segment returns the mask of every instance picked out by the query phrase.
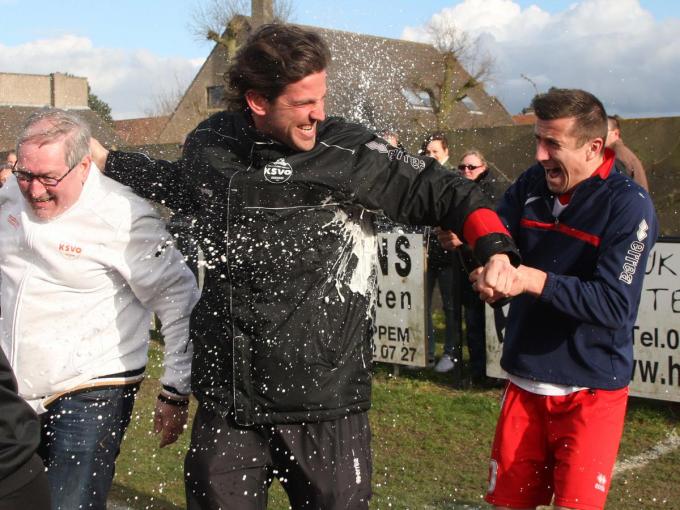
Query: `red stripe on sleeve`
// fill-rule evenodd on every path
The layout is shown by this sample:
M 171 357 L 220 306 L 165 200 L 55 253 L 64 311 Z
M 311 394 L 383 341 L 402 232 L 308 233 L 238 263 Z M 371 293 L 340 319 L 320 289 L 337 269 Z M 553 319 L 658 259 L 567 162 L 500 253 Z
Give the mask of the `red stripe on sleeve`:
M 463 230 L 463 235 L 466 242 L 474 249 L 476 242 L 479 238 L 492 233 L 501 233 L 510 236 L 510 235 L 498 216 L 493 210 L 481 208 L 474 211 L 468 215 L 464 223 Z

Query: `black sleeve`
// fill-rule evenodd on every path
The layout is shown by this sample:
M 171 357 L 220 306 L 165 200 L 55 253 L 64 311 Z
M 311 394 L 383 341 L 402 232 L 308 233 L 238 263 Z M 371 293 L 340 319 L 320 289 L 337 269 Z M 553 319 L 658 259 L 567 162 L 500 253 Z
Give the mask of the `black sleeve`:
M 199 206 L 199 199 L 197 190 L 192 178 L 192 162 L 196 160 L 196 143 L 190 134 L 184 148 L 182 158 L 175 162 L 153 159 L 142 153 L 111 151 L 107 159 L 105 169 L 105 175 L 119 182 L 132 188 L 138 195 L 157 202 L 171 209 L 175 212 L 185 214 L 193 214 Z
M 456 173 L 444 168 L 435 160 L 428 157 L 414 156 L 400 149 L 381 150 L 385 146 L 378 139 L 358 147 L 351 183 L 358 201 L 368 209 L 380 209 L 391 219 L 398 222 L 417 225 L 437 225 L 461 232 L 464 221 L 468 214 L 479 207 L 494 208 L 491 203 L 475 184 Z
M 411 155 L 399 149 L 391 149 L 375 139 L 359 146 L 355 155 L 355 165 L 350 184 L 358 202 L 370 209 L 381 210 L 392 220 L 406 224 L 439 226 L 453 231 L 464 240 L 463 227 L 469 215 L 479 209 L 494 210 L 494 205 L 477 184 L 442 166 L 432 158 Z M 514 243 L 504 230 L 499 220 L 497 229 L 493 227 L 475 243 L 475 254 L 482 263 L 486 262 L 490 256 L 496 253 L 507 253 L 515 265 L 519 265 L 519 253 Z
M 4 353 L 0 348 L 0 494 L 8 489 L 9 484 L 17 488 L 22 482 L 26 483 L 36 475 L 35 469 L 27 469 L 35 463 L 34 455 L 40 441 L 40 426 L 38 417 L 24 400 L 18 395 L 16 381 Z

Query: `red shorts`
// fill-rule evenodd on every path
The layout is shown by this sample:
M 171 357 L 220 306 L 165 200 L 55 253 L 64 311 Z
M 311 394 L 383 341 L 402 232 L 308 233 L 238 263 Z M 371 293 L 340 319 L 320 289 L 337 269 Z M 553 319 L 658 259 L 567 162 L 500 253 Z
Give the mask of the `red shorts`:
M 555 505 L 584 510 L 601 510 L 604 506 L 623 428 L 628 394 L 628 387 L 613 391 L 599 390 L 583 390 L 564 396 L 543 396 L 528 392 L 510 383 L 507 388 L 493 443 L 490 467 L 488 492 L 485 499 L 491 504 L 513 508 L 525 508 L 551 504 L 553 493 Z

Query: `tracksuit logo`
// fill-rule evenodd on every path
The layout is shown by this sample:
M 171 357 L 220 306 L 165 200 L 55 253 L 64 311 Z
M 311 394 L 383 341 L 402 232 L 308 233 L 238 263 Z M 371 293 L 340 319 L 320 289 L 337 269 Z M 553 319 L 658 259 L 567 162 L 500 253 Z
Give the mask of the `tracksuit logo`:
M 647 233 L 649 229 L 647 222 L 643 219 L 639 226 L 637 233 L 637 237 L 638 241 L 642 242 L 643 240 L 647 238 Z
M 411 165 L 416 171 L 422 171 L 425 167 L 425 161 L 417 157 L 411 155 L 401 149 L 388 147 L 387 145 L 376 140 L 374 140 L 364 145 L 370 149 L 376 151 L 382 154 L 387 154 L 389 160 L 400 160 L 407 164 Z
M 487 490 L 487 494 L 492 494 L 495 490 L 497 481 L 498 469 L 498 464 L 496 460 L 492 459 L 491 458 L 489 468 L 489 480 Z
M 636 272 L 640 258 L 645 248 L 645 245 L 642 241 L 646 239 L 649 228 L 647 222 L 643 219 L 640 223 L 636 234 L 637 240 L 633 241 L 630 246 L 624 259 L 623 267 L 618 279 L 626 284 L 630 285 Z
M 594 484 L 595 489 L 602 492 L 606 492 L 607 477 L 604 474 L 600 473 L 597 476 L 597 480 L 595 486 Z

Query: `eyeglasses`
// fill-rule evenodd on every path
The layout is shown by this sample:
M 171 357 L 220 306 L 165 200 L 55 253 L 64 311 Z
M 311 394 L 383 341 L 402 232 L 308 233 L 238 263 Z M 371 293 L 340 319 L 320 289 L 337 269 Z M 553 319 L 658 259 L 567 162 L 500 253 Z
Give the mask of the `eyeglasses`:
M 468 165 L 462 164 L 457 167 L 459 171 L 472 171 L 476 169 L 480 168 L 484 165 L 477 165 L 477 166 L 469 164 Z
M 36 180 L 44 186 L 47 187 L 56 187 L 61 181 L 67 177 L 69 173 L 77 167 L 81 163 L 79 162 L 72 167 L 63 175 L 59 178 L 44 176 L 39 176 L 27 171 L 16 168 L 16 162 L 12 171 L 12 172 L 19 182 L 28 183 L 30 184 L 31 181 Z

